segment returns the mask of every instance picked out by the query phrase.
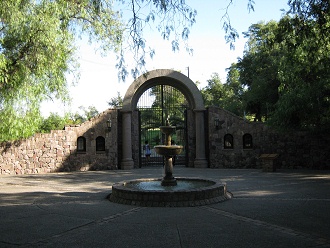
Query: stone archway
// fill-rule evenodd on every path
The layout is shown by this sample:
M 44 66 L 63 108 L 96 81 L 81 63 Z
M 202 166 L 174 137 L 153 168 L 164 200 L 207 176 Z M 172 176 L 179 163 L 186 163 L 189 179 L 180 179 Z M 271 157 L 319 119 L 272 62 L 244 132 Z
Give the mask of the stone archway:
M 173 70 L 165 69 L 158 69 L 146 73 L 137 78 L 129 87 L 126 93 L 123 101 L 122 116 L 122 154 L 121 169 L 133 169 L 134 165 L 132 157 L 132 130 L 131 132 L 132 124 L 132 111 L 136 110 L 137 103 L 141 95 L 148 89 L 156 85 L 164 84 L 172 86 L 181 91 L 186 98 L 190 107 L 194 112 L 194 116 L 196 136 L 196 156 L 194 162 L 194 167 L 204 168 L 208 166 L 205 154 L 205 144 L 204 121 L 204 115 L 205 109 L 202 96 L 199 90 L 192 80 L 191 80 L 183 74 Z

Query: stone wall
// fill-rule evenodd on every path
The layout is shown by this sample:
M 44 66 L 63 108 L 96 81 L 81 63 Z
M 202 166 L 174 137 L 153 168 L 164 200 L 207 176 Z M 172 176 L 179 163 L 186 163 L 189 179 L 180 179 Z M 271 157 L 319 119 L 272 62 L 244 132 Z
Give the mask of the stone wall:
M 1 154 L 0 159 L 0 174 L 21 174 L 42 173 L 53 172 L 61 170 L 63 164 L 71 154 L 71 148 L 74 144 L 71 139 L 67 140 L 67 131 L 57 130 L 59 131 L 53 131 L 49 134 L 38 134 L 26 140 L 18 141 L 12 143 L 8 142 L 2 145 L 0 149 Z
M 118 114 L 117 110 L 107 110 L 101 114 L 82 124 L 77 126 L 68 126 L 63 130 L 54 130 L 50 133 L 42 134 L 37 134 L 25 140 L 3 143 L 0 147 L 0 174 L 20 174 L 43 173 L 63 171 L 75 171 L 111 169 L 116 169 L 118 166 L 118 139 L 117 118 Z M 96 151 L 96 139 L 99 135 L 105 138 L 105 150 L 101 151 Z M 77 138 L 81 136 L 86 139 L 86 151 L 77 151 Z M 110 117 L 112 121 L 112 127 L 110 132 L 107 127 L 107 121 Z
M 296 132 L 284 133 L 278 132 L 270 128 L 263 123 L 257 122 L 249 122 L 225 110 L 215 107 L 211 107 L 207 109 L 208 136 L 208 156 L 211 168 L 260 168 L 260 162 L 259 155 L 267 153 L 275 153 L 280 155 L 275 162 L 277 167 L 288 168 L 300 167 L 309 168 L 330 169 L 330 161 L 329 157 L 330 151 L 330 139 L 329 135 L 315 136 L 302 132 Z M 233 137 L 233 149 L 225 149 L 224 142 L 224 136 L 230 133 Z M 243 148 L 243 134 L 250 134 L 252 137 L 252 148 Z M 220 125 L 218 129 L 215 126 L 215 119 L 218 119 Z
M 78 126 L 68 126 L 63 130 L 54 130 L 46 134 L 37 134 L 29 139 L 1 144 L 0 149 L 0 174 L 20 174 L 43 173 L 65 171 L 76 171 L 95 170 L 116 169 L 120 168 L 120 162 L 122 155 L 122 145 L 121 141 L 122 131 L 121 110 L 110 109 Z M 209 107 L 205 114 L 205 130 L 207 139 L 206 144 L 207 159 L 211 168 L 261 168 L 260 154 L 275 153 L 279 155 L 275 162 L 277 167 L 288 168 L 298 167 L 320 169 L 330 169 L 330 135 L 314 136 L 301 132 L 279 133 L 260 122 L 249 122 L 229 112 L 217 107 Z M 188 109 L 187 114 L 188 147 L 188 167 L 192 167 L 195 156 L 196 136 L 194 121 L 194 112 Z M 132 153 L 135 169 L 139 166 L 140 153 L 139 118 L 138 110 L 132 112 Z M 233 136 L 233 147 L 225 150 L 224 143 L 224 137 L 227 133 Z M 77 151 L 77 137 L 84 137 L 86 141 L 86 151 Z M 105 149 L 101 151 L 96 151 L 96 139 L 100 136 L 105 138 Z M 243 148 L 243 134 L 250 134 L 252 138 L 252 147 Z M 107 122 L 110 118 L 112 123 L 111 132 L 107 127 Z M 214 125 L 215 119 L 219 119 L 219 128 Z

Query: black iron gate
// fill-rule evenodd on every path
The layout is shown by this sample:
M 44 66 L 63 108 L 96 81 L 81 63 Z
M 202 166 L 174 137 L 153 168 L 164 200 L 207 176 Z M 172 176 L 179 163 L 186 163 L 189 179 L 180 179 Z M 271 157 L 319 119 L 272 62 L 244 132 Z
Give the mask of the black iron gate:
M 140 166 L 163 166 L 163 157 L 155 153 L 154 146 L 164 143 L 164 135 L 161 134 L 159 127 L 165 125 L 167 118 L 171 125 L 176 127 L 176 131 L 172 136 L 172 143 L 178 145 L 183 145 L 184 149 L 182 153 L 175 157 L 175 165 L 186 165 L 187 161 L 187 155 L 188 153 L 186 143 L 187 143 L 186 112 L 188 106 L 184 96 L 180 91 L 173 87 L 168 85 L 157 85 L 151 88 L 150 88 L 143 93 L 138 102 L 137 106 L 139 110 L 140 138 Z M 151 153 L 150 157 L 146 156 L 146 148 L 147 142 L 151 149 Z

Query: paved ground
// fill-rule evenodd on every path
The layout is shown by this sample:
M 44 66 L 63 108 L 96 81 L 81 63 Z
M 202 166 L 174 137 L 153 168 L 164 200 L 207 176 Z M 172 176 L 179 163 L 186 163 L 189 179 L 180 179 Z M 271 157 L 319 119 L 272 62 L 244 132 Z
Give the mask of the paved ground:
M 217 204 L 199 207 L 181 208 L 149 208 L 121 205 L 109 202 L 105 197 L 110 193 L 112 183 L 137 178 L 162 177 L 162 168 L 145 168 L 128 171 L 113 171 L 13 176 L 0 176 L 0 247 L 133 247 L 169 247 L 173 248 L 220 247 L 330 247 L 330 171 L 304 171 L 298 170 L 267 173 L 256 170 L 232 170 L 180 168 L 174 167 L 174 175 L 184 177 L 201 177 L 219 179 L 227 183 L 228 189 L 235 196 L 230 200 Z

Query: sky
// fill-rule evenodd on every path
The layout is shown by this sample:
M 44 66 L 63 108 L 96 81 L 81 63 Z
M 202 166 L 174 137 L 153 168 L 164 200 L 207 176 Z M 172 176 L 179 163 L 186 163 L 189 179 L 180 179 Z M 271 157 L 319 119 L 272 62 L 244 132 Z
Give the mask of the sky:
M 230 0 L 186 0 L 186 3 L 197 11 L 196 23 L 192 27 L 188 42 L 190 47 L 194 50 L 193 54 L 189 55 L 182 46 L 179 52 L 172 52 L 170 41 L 164 41 L 158 31 L 151 29 L 145 33 L 147 39 L 148 45 L 154 48 L 156 53 L 152 60 L 148 58 L 146 66 L 146 70 L 163 69 L 174 69 L 188 76 L 188 66 L 189 68 L 189 77 L 193 82 L 200 81 L 199 88 L 207 87 L 207 81 L 213 73 L 218 73 L 223 83 L 226 81 L 226 69 L 233 63 L 237 62 L 237 58 L 243 56 L 244 46 L 247 40 L 243 38 L 242 32 L 247 31 L 250 25 L 262 21 L 279 20 L 282 15 L 281 9 L 288 9 L 287 0 L 255 0 L 254 11 L 249 12 L 247 8 L 247 0 L 233 0 L 233 4 L 229 10 L 230 19 L 233 27 L 235 27 L 240 35 L 240 37 L 235 44 L 235 50 L 231 50 L 229 44 L 226 44 L 224 37 L 225 33 L 222 27 L 221 18 L 225 12 L 225 8 L 228 4 Z M 80 66 L 80 78 L 78 82 L 75 86 L 70 85 L 69 89 L 72 100 L 70 106 L 65 106 L 56 100 L 52 101 L 44 102 L 41 109 L 43 116 L 47 117 L 51 112 L 63 115 L 67 112 L 79 112 L 79 107 L 82 106 L 86 108 L 93 106 L 100 112 L 105 111 L 109 107 L 108 103 L 110 99 L 117 96 L 118 91 L 123 98 L 127 89 L 134 80 L 132 77 L 128 77 L 125 82 L 119 81 L 117 71 L 115 67 L 116 61 L 114 54 L 110 54 L 106 57 L 102 57 L 97 51 L 97 46 L 89 44 L 82 39 L 77 55 Z M 125 59 L 129 62 L 133 60 L 129 54 Z

